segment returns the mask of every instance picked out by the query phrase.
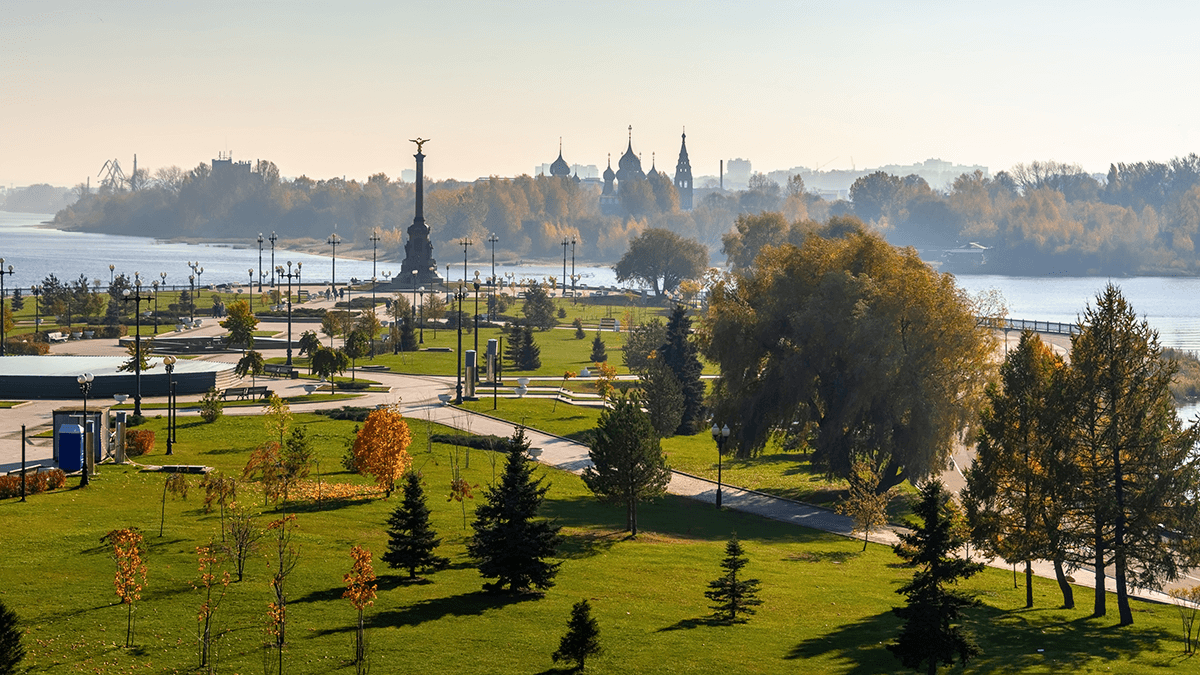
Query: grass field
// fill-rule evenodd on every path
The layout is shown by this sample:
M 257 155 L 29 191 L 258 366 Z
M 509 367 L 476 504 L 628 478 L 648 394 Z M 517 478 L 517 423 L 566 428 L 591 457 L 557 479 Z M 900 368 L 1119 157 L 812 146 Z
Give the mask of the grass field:
M 288 673 L 351 672 L 354 611 L 341 597 L 351 544 L 374 551 L 381 592 L 368 612 L 370 651 L 376 672 L 471 673 L 553 673 L 551 657 L 574 601 L 589 598 L 606 653 L 589 662 L 589 671 L 601 673 L 904 673 L 884 647 L 899 625 L 889 610 L 901 600 L 893 591 L 911 574 L 888 549 L 834 536 L 669 497 L 641 509 L 642 536 L 632 541 L 621 532 L 623 509 L 597 503 L 575 475 L 539 468 L 552 485 L 544 513 L 562 525 L 565 536 L 557 585 L 543 597 L 490 595 L 480 592 L 482 580 L 463 553 L 467 534 L 460 505 L 446 500 L 455 448 L 427 442 L 428 423 L 412 419 L 414 464 L 422 470 L 434 520 L 452 567 L 412 584 L 393 574 L 378 560 L 385 549 L 384 522 L 397 500 L 370 499 L 291 504 L 286 510 L 297 514 L 300 564 L 289 583 Z M 105 465 L 91 487 L 36 495 L 23 504 L 12 498 L 0 503 L 0 527 L 7 533 L 0 562 L 0 598 L 26 621 L 27 664 L 36 672 L 182 672 L 196 666 L 196 546 L 219 537 L 219 515 L 202 513 L 198 490 L 182 501 L 167 498 L 165 536 L 157 536 L 164 476 Z M 991 570 L 967 584 L 986 604 L 969 615 L 984 652 L 970 672 L 1151 672 L 1192 665 L 1181 653 L 1175 608 L 1135 603 L 1135 627 L 1116 628 L 1116 616 L 1092 621 L 1085 610 L 1059 611 L 1053 581 L 1037 580 L 1036 610 L 1022 610 L 1023 594 L 1004 571 Z M 246 580 L 232 585 L 217 615 L 219 673 L 260 673 L 269 570 L 261 555 L 250 563 Z M 267 436 L 260 417 L 226 417 L 211 425 L 188 419 L 181 423 L 173 462 L 205 464 L 238 474 L 252 448 Z M 729 627 L 711 623 L 703 589 L 717 575 L 726 537 L 736 530 L 752 561 L 745 571 L 762 580 L 764 605 L 748 623 Z M 112 590 L 113 563 L 98 539 L 109 530 L 134 524 L 147 534 L 149 581 L 136 610 L 136 648 L 122 648 L 126 614 Z M 339 460 L 355 425 L 311 415 L 295 415 L 314 443 L 323 483 L 367 483 L 365 478 L 341 471 Z M 494 478 L 493 453 L 459 450 L 458 463 L 465 479 L 482 487 Z M 262 509 L 262 493 L 243 486 L 240 500 Z M 1087 590 L 1077 590 L 1080 606 L 1090 606 Z M 140 461 L 161 462 L 161 448 Z M 163 433 L 162 420 L 150 420 L 147 427 Z M 267 509 L 258 522 L 278 517 L 278 511 Z

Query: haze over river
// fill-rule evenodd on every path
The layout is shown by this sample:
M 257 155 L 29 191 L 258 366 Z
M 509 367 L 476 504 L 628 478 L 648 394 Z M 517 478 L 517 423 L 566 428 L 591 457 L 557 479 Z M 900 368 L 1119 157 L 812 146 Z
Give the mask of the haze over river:
M 14 274 L 4 279 L 8 292 L 16 285 L 26 290 L 52 272 L 67 283 L 82 274 L 107 286 L 110 263 L 118 274 L 139 271 L 147 284 L 166 272 L 168 285 L 185 285 L 191 272 L 186 262 L 197 261 L 205 269 L 200 281 L 205 286 L 223 283 L 246 284 L 249 280 L 248 268 L 259 269 L 257 245 L 163 243 L 153 238 L 61 231 L 36 227 L 54 216 L 48 214 L 0 213 L 0 258 L 14 267 Z M 990 288 L 999 289 L 1007 301 L 1011 318 L 1073 323 L 1110 279 L 1102 277 L 958 275 L 959 284 L 972 294 Z M 1159 331 L 1161 344 L 1200 353 L 1200 277 L 1130 277 L 1113 279 L 1137 312 Z M 275 263 L 302 262 L 304 283 L 329 282 L 333 268 L 331 256 L 287 251 L 286 233 L 276 242 Z M 576 268 L 581 284 L 611 286 L 617 283 L 611 266 L 594 266 L 582 256 L 576 256 Z M 562 276 L 562 264 L 538 265 L 497 264 L 497 275 L 512 273 L 516 278 Z M 372 275 L 372 262 L 338 257 L 336 264 L 337 280 L 343 284 L 352 277 L 368 280 Z M 486 247 L 478 245 L 472 248 L 467 277 L 490 275 L 490 254 Z M 461 249 L 435 251 L 443 276 L 449 262 L 451 280 L 463 278 Z M 401 261 L 379 258 L 376 275 L 383 281 L 385 271 L 399 272 Z M 264 245 L 263 268 L 270 268 L 270 247 Z

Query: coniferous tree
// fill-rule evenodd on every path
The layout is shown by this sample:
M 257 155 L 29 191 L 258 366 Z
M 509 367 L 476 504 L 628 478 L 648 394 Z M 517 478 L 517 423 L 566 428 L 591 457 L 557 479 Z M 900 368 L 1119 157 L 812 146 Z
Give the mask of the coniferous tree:
M 627 511 L 627 528 L 633 536 L 637 535 L 637 503 L 662 496 L 670 479 L 670 470 L 666 464 L 659 440 L 647 414 L 641 411 L 640 402 L 635 395 L 612 398 L 612 406 L 601 413 L 594 440 L 588 453 L 593 465 L 584 470 L 582 478 L 595 495 L 603 500 L 624 505 Z
M 597 363 L 606 362 L 608 357 L 606 353 L 606 347 L 599 332 L 597 332 L 592 344 L 592 351 L 590 357 L 590 361 Z
M 22 632 L 19 627 L 19 619 L 16 613 L 0 602 L 0 675 L 10 675 L 18 672 L 17 668 L 25 655 L 25 650 L 22 644 Z
M 399 335 L 398 348 L 401 351 L 416 351 L 420 348 L 415 328 L 415 322 L 412 316 L 402 318 Z
M 939 664 L 953 665 L 956 660 L 963 664 L 981 652 L 970 635 L 957 624 L 964 608 L 979 605 L 978 601 L 963 591 L 947 588 L 961 579 L 969 578 L 983 569 L 984 565 L 950 555 L 965 543 L 954 529 L 946 511 L 949 495 L 937 479 L 928 482 L 921 490 L 921 498 L 914 510 L 924 523 L 911 533 L 900 534 L 900 541 L 893 550 L 911 566 L 920 567 L 911 580 L 895 592 L 907 596 L 907 605 L 893 609 L 893 613 L 904 620 L 904 625 L 896 641 L 886 646 L 908 668 L 920 669 L 924 663 L 928 673 L 934 674 Z
M 518 366 L 520 370 L 533 371 L 541 368 L 540 353 L 540 347 L 536 344 L 533 333 L 533 326 L 526 325 L 521 328 L 520 343 L 520 350 Z
M 585 338 L 586 335 L 584 331 L 581 318 L 576 317 L 573 322 L 573 326 L 575 330 L 574 337 L 581 340 Z
M 429 521 L 431 511 L 428 507 L 419 474 L 413 470 L 406 473 L 403 491 L 403 498 L 388 520 L 388 547 L 382 558 L 391 568 L 408 569 L 410 579 L 416 578 L 418 571 L 444 568 L 450 562 L 447 558 L 438 556 L 433 553 L 440 542 Z
M 679 383 L 684 395 L 684 408 L 682 417 L 676 433 L 686 435 L 696 433 L 704 424 L 704 410 L 703 401 L 706 388 L 701 380 L 702 366 L 699 360 L 697 347 L 689 338 L 691 331 L 691 320 L 684 305 L 676 305 L 668 321 L 666 342 L 658 350 L 658 357 L 671 369 Z
M 512 370 L 518 369 L 521 361 L 522 329 L 518 323 L 514 322 L 509 324 L 505 332 L 505 338 L 503 350 L 503 358 L 507 360 L 509 365 Z
M 650 359 L 648 364 L 639 374 L 639 381 L 650 422 L 661 438 L 667 438 L 674 436 L 682 418 L 684 406 L 684 396 L 678 380 L 667 366 L 657 359 Z
M 1071 362 L 1065 390 L 1070 406 L 1068 436 L 1078 473 L 1074 500 L 1078 508 L 1074 549 L 1087 551 L 1092 557 L 1077 562 L 1094 565 L 1100 586 L 1095 595 L 1094 616 L 1105 615 L 1104 569 L 1109 565 L 1115 578 L 1121 626 L 1134 622 L 1127 592 L 1130 584 L 1153 589 L 1179 577 L 1190 563 L 1186 543 L 1195 539 L 1200 478 L 1191 452 L 1200 438 L 1200 427 L 1182 428 L 1168 387 L 1179 366 L 1163 356 L 1156 332 L 1140 320 L 1117 288 L 1110 284 L 1084 313 L 1081 332 L 1072 338 Z M 1163 537 L 1163 532 L 1178 533 L 1176 538 Z
M 574 662 L 576 672 L 584 669 L 587 657 L 600 654 L 602 650 L 599 643 L 599 631 L 597 623 L 590 615 L 590 603 L 585 599 L 574 604 L 568 624 L 567 633 L 561 638 L 559 648 L 553 653 L 552 658 L 555 663 L 562 661 Z
M 754 607 L 762 603 L 757 597 L 760 583 L 757 579 L 739 578 L 739 573 L 749 561 L 735 533 L 726 544 L 726 556 L 720 565 L 726 574 L 709 583 L 710 590 L 705 592 L 705 596 L 717 603 L 710 607 L 716 611 L 715 616 L 719 619 L 730 623 L 738 621 L 738 614 L 751 615 L 755 613 Z
M 474 534 L 467 545 L 468 554 L 478 562 L 480 574 L 485 578 L 497 580 L 484 585 L 484 590 L 499 591 L 506 587 L 512 592 L 550 589 L 560 564 L 546 560 L 556 554 L 561 539 L 558 526 L 536 516 L 550 486 L 542 484 L 543 478 L 533 478 L 534 464 L 526 456 L 530 443 L 525 437 L 523 428 L 518 428 L 507 442 L 504 472 L 499 483 L 486 489 L 483 495 L 483 502 L 476 510 L 476 519 L 473 524 Z

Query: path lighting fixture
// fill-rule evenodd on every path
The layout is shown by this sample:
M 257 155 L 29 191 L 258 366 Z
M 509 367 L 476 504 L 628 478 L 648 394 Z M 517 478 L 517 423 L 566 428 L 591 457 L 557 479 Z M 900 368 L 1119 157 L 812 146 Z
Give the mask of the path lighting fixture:
M 115 265 L 110 263 L 109 267 L 110 271 L 110 286 L 115 280 Z
M 481 287 L 479 272 L 476 270 L 473 284 L 475 300 L 474 315 L 474 348 L 477 360 L 479 356 L 479 291 Z M 477 364 L 476 371 L 475 381 L 478 382 L 478 377 L 479 369 Z
M 274 263 L 275 251 L 275 246 L 277 239 L 276 233 L 273 230 L 271 234 L 268 238 L 271 244 L 271 271 L 272 269 L 271 288 L 275 289 L 275 277 L 274 272 L 276 268 Z
M 453 296 L 458 302 L 457 334 L 458 340 L 458 357 L 456 393 L 455 403 L 460 405 L 463 401 L 463 383 L 462 379 L 463 371 L 462 328 L 462 304 L 466 294 L 465 285 L 460 284 L 459 290 Z
M 717 508 L 721 508 L 722 504 L 722 457 L 731 432 L 727 424 L 719 428 L 715 421 L 711 429 L 711 434 L 718 447 L 718 476 L 716 498 L 715 500 Z
M 420 312 L 418 324 L 419 326 L 419 344 L 423 344 L 424 306 L 423 296 L 425 291 L 424 286 L 422 286 L 417 289 L 420 297 Z
M 341 243 L 341 239 L 335 230 L 329 237 L 326 243 L 330 244 L 333 252 L 332 259 L 331 286 L 334 292 L 336 293 L 336 247 Z
M 575 266 L 575 248 L 577 241 L 577 237 L 572 234 L 571 241 L 571 288 L 573 301 L 572 304 L 576 303 L 575 299 L 576 295 L 576 282 L 579 277 L 576 275 Z
M 124 301 L 135 301 L 135 322 L 136 327 L 135 338 L 135 354 L 134 358 L 135 374 L 134 418 L 141 418 L 141 402 L 142 398 L 141 387 L 141 371 L 142 353 L 140 347 L 140 320 L 141 314 L 140 303 L 151 299 L 149 295 L 143 293 L 140 280 L 135 274 L 135 287 L 133 291 L 127 289 L 123 290 Z
M 248 268 L 249 280 L 249 296 L 250 312 L 253 313 L 253 302 L 254 292 L 253 288 L 254 282 L 254 274 L 255 270 L 252 268 Z M 260 287 L 259 292 L 262 293 L 261 282 L 261 276 L 260 278 Z
M 496 283 L 495 256 L 496 244 L 499 240 L 494 232 L 489 237 L 487 241 L 492 245 L 491 276 L 489 280 L 490 291 L 488 308 L 489 320 L 495 321 L 495 287 Z
M 190 274 L 188 278 L 191 289 L 191 295 L 189 303 L 190 309 L 190 321 L 194 324 L 195 316 L 195 276 Z
M 39 332 L 40 334 L 40 306 L 39 301 L 43 286 L 36 284 L 31 286 L 31 292 L 35 299 L 35 327 L 34 336 L 36 342 Z M 0 344 L 2 344 L 3 340 L 0 340 Z
M 6 269 L 3 266 L 4 260 L 0 257 L 0 357 L 5 356 L 5 344 L 6 337 L 4 333 L 4 326 L 5 308 L 3 303 L 5 295 L 4 288 L 4 277 L 14 274 L 14 269 L 12 265 L 8 265 Z
M 561 285 L 563 289 L 565 289 L 567 277 L 566 269 L 567 255 L 567 248 L 570 244 L 570 240 L 564 237 L 562 244 L 564 250 L 563 255 L 563 270 L 561 280 Z
M 84 401 L 83 408 L 83 421 L 84 459 L 82 468 L 82 477 L 80 485 L 81 488 L 89 486 L 89 467 L 93 454 L 87 442 L 87 399 L 91 389 L 94 378 L 93 374 L 89 372 L 84 372 L 76 377 L 82 393 Z
M 157 337 L 158 329 L 158 298 L 160 289 L 158 280 L 154 280 L 152 283 L 152 293 L 154 300 L 154 333 Z
M 175 384 L 173 378 L 173 373 L 176 361 L 176 357 L 172 355 L 168 355 L 163 358 L 163 363 L 168 376 L 168 410 L 167 433 L 167 446 L 166 455 L 172 455 L 175 432 L 176 409 L 175 402 Z
M 279 278 L 285 278 L 288 280 L 287 299 L 287 337 L 286 364 L 289 367 L 293 365 L 292 338 L 292 318 L 291 314 L 292 306 L 292 279 L 295 278 L 298 282 L 300 275 L 300 271 L 302 263 L 297 263 L 295 273 L 292 272 L 292 262 L 287 260 L 287 271 L 285 274 L 282 266 L 277 267 L 275 271 Z
M 262 270 L 262 258 L 264 239 L 263 234 L 260 232 L 257 237 L 258 251 L 258 268 Z M 253 293 L 253 269 L 250 273 L 251 279 L 251 285 L 250 292 Z M 260 277 L 259 288 L 259 293 L 262 294 L 262 288 L 261 279 Z

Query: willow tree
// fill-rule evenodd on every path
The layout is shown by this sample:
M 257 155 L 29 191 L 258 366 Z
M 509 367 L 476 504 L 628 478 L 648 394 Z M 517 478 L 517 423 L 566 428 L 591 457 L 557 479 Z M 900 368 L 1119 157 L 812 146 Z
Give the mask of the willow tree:
M 720 366 L 720 377 L 714 389 L 715 418 L 740 421 L 733 440 L 737 456 L 748 457 L 761 450 L 773 432 L 811 427 L 815 461 L 833 474 L 846 475 L 855 459 L 863 458 L 878 467 L 882 492 L 906 479 L 927 476 L 944 468 L 956 437 L 975 422 L 990 364 L 991 336 L 976 326 L 970 301 L 951 276 L 936 273 L 912 249 L 898 249 L 861 227 L 807 235 L 801 246 L 765 247 L 752 269 L 723 277 L 711 289 L 710 309 L 700 329 L 704 355 Z

